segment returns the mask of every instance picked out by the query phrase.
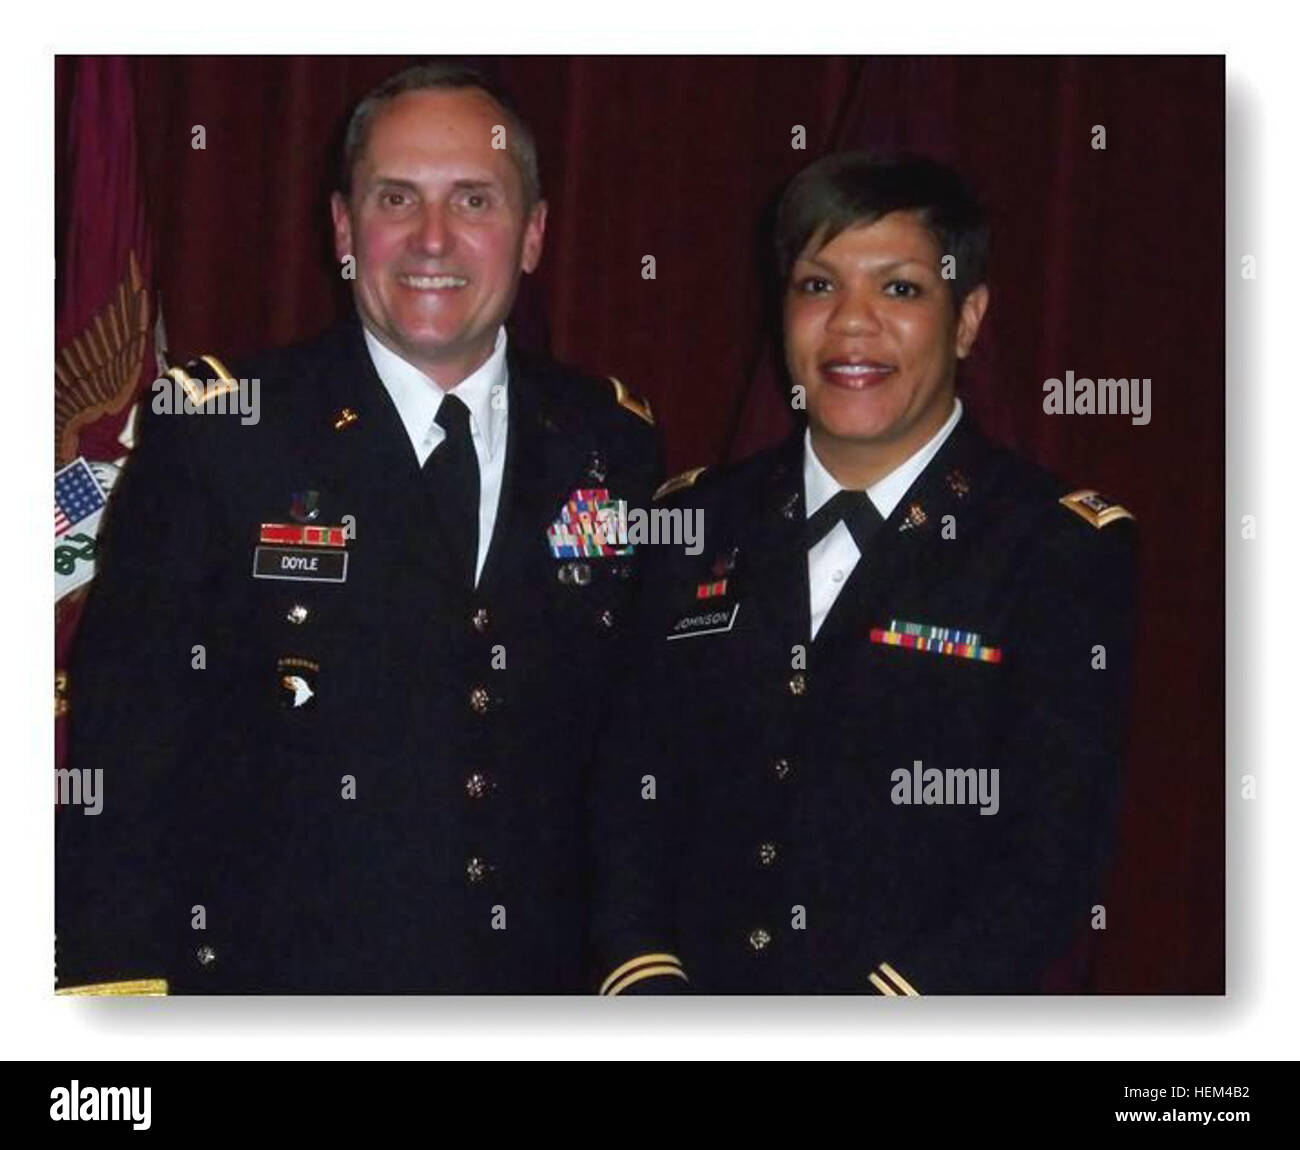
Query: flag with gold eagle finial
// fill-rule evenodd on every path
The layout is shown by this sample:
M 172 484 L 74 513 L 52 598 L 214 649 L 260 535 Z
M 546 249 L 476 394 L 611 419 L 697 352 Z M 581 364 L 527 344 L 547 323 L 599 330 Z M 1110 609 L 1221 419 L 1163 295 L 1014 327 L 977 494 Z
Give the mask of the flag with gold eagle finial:
M 141 389 L 160 372 L 162 326 L 154 285 L 154 255 L 141 176 L 131 62 L 119 56 L 57 57 L 56 98 L 62 101 L 56 168 L 59 204 L 55 366 L 55 522 L 56 766 L 62 762 L 65 739 L 62 717 L 67 708 L 66 659 L 81 611 L 85 584 L 92 578 L 99 520 L 132 439 L 133 405 Z

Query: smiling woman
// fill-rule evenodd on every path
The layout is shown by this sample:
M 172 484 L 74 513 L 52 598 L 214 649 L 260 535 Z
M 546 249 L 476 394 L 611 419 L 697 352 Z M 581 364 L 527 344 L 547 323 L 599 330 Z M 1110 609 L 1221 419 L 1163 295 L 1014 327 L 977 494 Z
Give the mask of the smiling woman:
M 1100 911 L 1117 795 L 1132 624 L 1132 516 L 1091 492 L 1077 492 L 982 437 L 955 396 L 957 363 L 971 351 L 987 306 L 982 214 L 956 174 L 927 160 L 878 161 L 860 153 L 827 157 L 796 177 L 782 201 L 777 226 L 787 368 L 808 424 L 782 446 L 664 489 L 666 505 L 698 512 L 709 526 L 701 556 L 658 547 L 647 562 L 646 614 L 635 688 L 646 726 L 629 739 L 628 790 L 640 778 L 657 778 L 681 958 L 697 990 L 718 993 L 1026 993 L 1044 989 L 1050 970 Z
M 983 281 L 987 237 L 980 209 L 953 175 L 932 162 L 917 159 L 886 166 L 860 153 L 827 157 L 798 176 L 783 198 L 776 243 L 786 286 L 783 329 L 787 368 L 808 412 L 814 446 L 821 461 L 846 487 L 864 488 L 890 472 L 930 440 L 952 412 L 957 361 L 969 355 L 988 304 L 988 290 Z

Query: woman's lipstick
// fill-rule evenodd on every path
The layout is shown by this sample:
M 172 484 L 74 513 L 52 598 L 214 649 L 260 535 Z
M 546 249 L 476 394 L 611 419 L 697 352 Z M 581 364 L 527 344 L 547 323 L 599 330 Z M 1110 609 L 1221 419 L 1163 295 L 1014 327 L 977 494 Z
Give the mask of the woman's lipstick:
M 830 385 L 853 391 L 861 391 L 877 386 L 893 374 L 896 369 L 894 365 L 857 357 L 843 357 L 823 361 L 819 366 L 821 378 Z

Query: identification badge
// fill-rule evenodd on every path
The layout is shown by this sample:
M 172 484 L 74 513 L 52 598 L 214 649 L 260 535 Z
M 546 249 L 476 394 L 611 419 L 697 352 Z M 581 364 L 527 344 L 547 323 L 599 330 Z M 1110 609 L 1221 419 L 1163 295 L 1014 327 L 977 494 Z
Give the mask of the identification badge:
M 675 623 L 667 637 L 669 641 L 690 637 L 729 632 L 733 627 L 740 605 L 738 601 L 728 611 L 723 605 L 711 610 L 704 610 L 693 612 L 682 617 Z
M 331 582 L 340 583 L 347 581 L 348 552 L 286 547 L 258 546 L 254 554 L 253 577 L 258 578 L 285 580 Z

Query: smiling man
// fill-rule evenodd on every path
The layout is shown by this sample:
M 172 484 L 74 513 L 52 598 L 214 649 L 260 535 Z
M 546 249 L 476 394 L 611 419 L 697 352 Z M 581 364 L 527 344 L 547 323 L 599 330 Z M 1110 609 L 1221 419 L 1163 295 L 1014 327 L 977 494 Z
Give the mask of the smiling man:
M 605 847 L 624 840 L 619 806 L 607 803 L 595 750 L 637 573 L 635 548 L 607 544 L 585 528 L 599 511 L 646 504 L 658 478 L 658 445 L 649 408 L 614 380 L 588 378 L 516 350 L 504 329 L 520 281 L 541 259 L 546 220 L 533 137 L 516 110 L 478 74 L 451 64 L 406 70 L 368 95 L 352 113 L 332 219 L 342 274 L 352 282 L 357 315 L 318 340 L 226 368 L 213 356 L 173 374 L 199 396 L 261 379 L 261 421 L 150 417 L 111 508 L 103 556 L 72 671 L 72 763 L 104 770 L 102 814 L 60 813 L 57 909 L 60 989 L 69 992 L 577 992 L 681 985 L 681 964 L 631 921 L 638 875 L 615 875 Z M 620 892 L 596 920 L 588 906 L 595 885 Z
M 884 162 L 846 153 L 817 161 L 792 182 L 779 207 L 776 242 L 792 403 L 807 421 L 785 445 L 732 465 L 673 479 L 659 493 L 666 504 L 699 510 L 708 528 L 706 554 L 656 553 L 648 569 L 641 698 L 649 719 L 627 774 L 656 777 L 679 948 L 696 989 L 708 993 L 1019 993 L 1044 989 L 1057 963 L 1102 915 L 1101 880 L 1116 803 L 1128 676 L 1132 602 L 1132 516 L 1090 490 L 1075 490 L 982 437 L 956 396 L 957 366 L 972 350 L 991 298 L 985 280 L 986 225 L 976 202 L 953 171 L 923 159 Z

